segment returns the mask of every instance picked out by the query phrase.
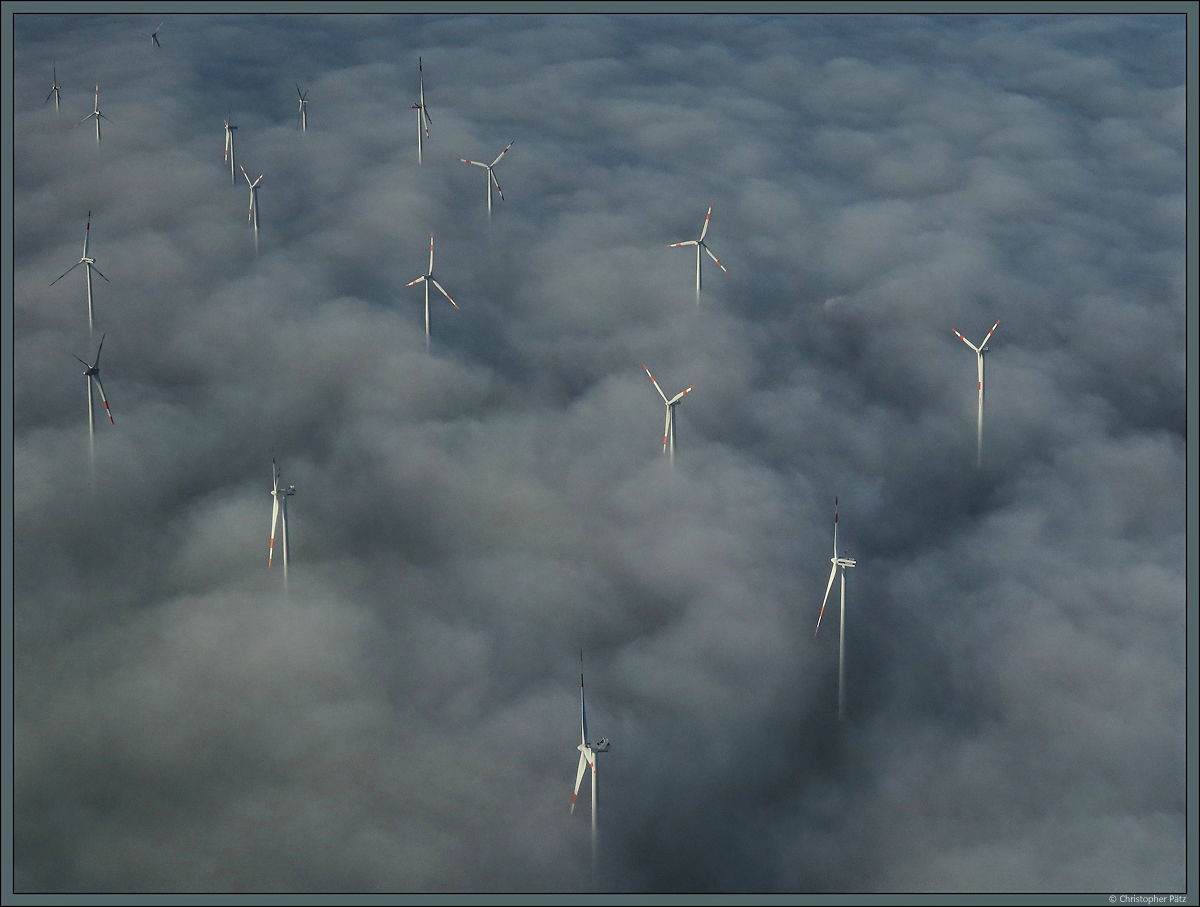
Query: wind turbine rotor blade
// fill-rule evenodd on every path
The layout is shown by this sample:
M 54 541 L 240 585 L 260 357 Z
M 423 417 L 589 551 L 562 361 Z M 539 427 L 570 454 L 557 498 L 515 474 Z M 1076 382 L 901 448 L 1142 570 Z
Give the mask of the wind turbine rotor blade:
M 672 407 L 668 404 L 666 408 L 665 415 L 663 442 L 663 454 L 667 453 L 668 449 L 668 445 L 671 438 L 672 431 L 673 411 Z
M 727 274 L 729 273 L 725 267 L 721 263 L 706 245 L 701 244 L 704 250 L 717 265 L 723 271 Z
M 495 187 L 501 199 L 503 200 L 504 196 L 502 191 L 491 168 L 488 168 L 488 172 L 491 182 Z
M 497 156 L 490 166 L 493 167 L 498 163 L 503 156 L 512 146 L 513 142 L 510 142 Z
M 427 280 L 426 276 L 420 276 L 412 281 L 405 285 L 406 287 L 410 287 L 420 282 Z
M 674 405 L 680 401 L 684 396 L 692 391 L 694 386 L 690 386 L 682 391 L 666 403 L 669 405 Z
M 670 244 L 666 247 L 670 248 L 686 246 L 697 245 L 699 241 L 694 240 L 692 241 L 686 241 Z
M 85 263 L 81 260 L 82 261 L 77 262 L 64 272 L 49 285 L 52 286 L 81 264 Z
M 85 369 L 90 369 L 92 365 L 90 365 L 76 355 L 72 354 L 73 358 L 74 358 L 81 363 L 85 365 Z
M 955 329 L 952 329 L 954 334 L 957 336 L 967 345 L 974 351 L 978 352 L 978 348 L 968 340 L 959 332 Z
M 586 713 L 584 675 L 582 669 L 583 654 L 581 649 L 581 731 L 581 743 L 585 748 L 587 744 L 587 736 Z
M 101 353 L 106 334 L 104 333 L 98 346 L 97 355 L 93 367 L 98 368 Z
M 90 271 L 93 271 L 104 279 L 108 282 L 112 282 L 102 273 L 94 264 L 88 263 L 88 267 Z
M 455 302 L 440 284 L 437 280 L 431 277 L 429 279 L 434 285 L 457 310 L 459 308 Z
M 431 232 L 429 256 L 428 276 L 432 276 L 434 259 L 434 236 Z
M 826 592 L 820 609 L 817 623 L 814 632 L 814 636 L 817 635 L 823 614 L 835 577 L 837 569 L 837 565 L 835 562 L 832 566 Z
M 571 800 L 570 809 L 570 814 L 573 814 L 579 789 L 588 767 L 588 760 L 585 753 L 581 751 L 577 772 L 577 778 Z
M 487 164 L 481 162 L 477 162 L 469 159 L 456 159 L 462 162 L 467 163 L 473 165 L 488 168 Z
M 279 498 L 273 495 L 271 527 L 269 542 L 268 567 L 272 567 L 274 542 L 279 510 Z
M 701 233 L 699 239 L 700 242 L 702 242 L 707 232 L 712 209 L 712 205 L 710 202 L 705 218 Z
M 980 345 L 979 349 L 984 350 L 987 346 L 989 340 L 999 323 L 998 320 L 989 331 Z
M 93 376 L 100 393 L 105 410 L 111 424 L 115 425 L 106 397 L 98 371 Z
M 645 364 L 643 367 L 653 384 L 660 394 L 665 403 L 669 403 L 669 402 L 665 395 L 649 370 Z

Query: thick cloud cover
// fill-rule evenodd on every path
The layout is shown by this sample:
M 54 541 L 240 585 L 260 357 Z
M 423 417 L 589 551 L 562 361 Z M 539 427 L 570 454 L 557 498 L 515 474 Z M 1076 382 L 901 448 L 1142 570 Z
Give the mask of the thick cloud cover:
M 601 758 L 600 888 L 649 891 L 1178 890 L 1185 886 L 1185 24 L 1182 16 L 978 17 L 168 17 L 152 47 L 153 17 L 16 16 L 14 30 L 15 869 L 17 890 L 566 891 L 591 887 L 587 809 L 567 816 L 578 742 L 577 653 L 586 652 L 590 732 L 614 742 Z M 812 634 L 828 572 L 835 495 L 843 550 L 859 560 L 847 579 L 847 716 L 837 723 L 837 613 Z M 290 590 L 266 563 L 271 455 L 292 484 Z M 98 422 L 92 480 L 80 366 L 105 331 L 102 371 L 116 426 Z M 950 330 L 978 343 L 993 322 L 982 469 L 975 466 L 975 357 Z M 246 224 L 247 185 L 222 165 L 224 117 L 236 124 L 236 159 L 261 182 L 261 251 Z M 98 336 L 88 340 L 82 273 L 48 284 L 77 259 L 90 209 Z M 421 286 L 430 231 L 436 234 L 438 278 L 462 308 L 431 298 L 432 349 L 425 351 Z M 681 402 L 675 470 L 658 453 L 662 404 L 641 365 Z M 482 171 L 454 158 L 491 159 L 511 140 L 489 224 Z M 710 202 L 710 259 L 697 306 L 691 248 Z M 419 167 L 415 139 L 418 54 L 433 126 Z M 84 123 L 99 82 L 104 142 Z M 308 131 L 297 131 L 295 83 L 309 93 Z M 56 65 L 63 110 L 42 103 Z

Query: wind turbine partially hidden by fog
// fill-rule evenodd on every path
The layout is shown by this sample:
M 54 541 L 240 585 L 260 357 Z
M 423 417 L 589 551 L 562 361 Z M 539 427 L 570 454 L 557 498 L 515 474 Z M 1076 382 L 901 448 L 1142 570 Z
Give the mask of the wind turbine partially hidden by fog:
M 571 799 L 570 812 L 573 815 L 579 789 L 585 773 L 590 765 L 591 771 L 591 832 L 592 872 L 595 877 L 597 849 L 597 808 L 598 786 L 596 763 L 597 753 L 610 751 L 610 742 L 608 738 L 604 738 L 593 744 L 588 741 L 584 690 L 583 657 L 582 649 L 580 653 L 581 665 L 581 743 L 577 748 L 580 754 L 574 791 Z
M 93 316 L 92 283 L 91 275 L 93 270 L 107 282 L 110 282 L 95 266 L 95 260 L 89 256 L 88 251 L 90 231 L 90 209 L 85 230 L 85 238 L 83 246 L 83 254 L 80 260 L 51 283 L 52 286 L 81 264 L 85 265 L 89 335 L 93 332 Z
M 423 139 L 422 132 L 424 137 L 428 137 L 431 120 L 428 114 L 423 94 L 423 69 L 422 60 L 419 56 L 419 103 L 411 106 L 418 112 L 418 164 L 422 163 Z
M 494 168 L 513 143 L 511 141 L 500 153 L 491 164 L 487 164 L 467 159 L 458 159 L 458 161 L 485 168 L 486 174 L 487 210 L 490 218 L 492 208 L 492 200 L 491 189 L 493 184 L 502 201 L 504 197 L 494 174 Z
M 257 193 L 258 185 L 265 174 L 259 174 L 261 175 L 252 182 L 243 167 L 239 167 L 249 185 L 249 198 L 248 221 L 253 227 L 256 254 L 258 253 L 259 243 L 259 209 L 257 203 Z
M 238 127 L 230 124 L 229 120 L 225 118 L 224 122 L 225 144 L 224 156 L 225 162 L 229 164 L 231 176 L 231 184 L 236 185 L 235 156 L 234 145 L 234 137 L 233 133 Z
M 307 96 L 308 92 L 301 92 L 297 83 L 296 88 L 299 98 L 299 104 L 298 123 L 301 130 L 306 132 L 306 110 L 308 102 Z
M 826 604 L 836 575 L 841 567 L 839 650 L 838 689 L 838 715 L 839 721 L 844 719 L 844 706 L 845 702 L 844 689 L 845 598 L 845 570 L 856 566 L 855 558 L 839 557 L 837 551 L 838 501 L 835 496 L 835 510 L 832 566 L 827 588 L 818 617 L 814 637 L 817 634 Z
M 704 240 L 709 224 L 712 207 L 710 202 L 700 236 L 697 240 L 670 244 L 666 247 L 671 248 L 692 245 L 696 245 L 696 292 L 698 301 L 701 288 L 701 250 L 707 253 L 712 259 L 724 272 L 728 274 L 727 270 L 719 261 L 707 246 Z
M 663 453 L 668 455 L 672 467 L 675 453 L 675 408 L 684 396 L 692 390 L 694 386 L 690 386 L 673 397 L 668 399 L 645 364 L 644 369 L 665 403 L 666 407 L 663 443 Z
M 276 530 L 280 522 L 279 517 L 282 512 L 282 528 L 281 541 L 283 572 L 285 593 L 287 593 L 289 552 L 288 531 L 287 498 L 295 494 L 295 486 L 281 487 L 279 481 L 281 472 L 274 458 L 272 458 L 272 478 L 273 486 L 270 493 L 273 499 L 268 561 L 268 567 L 272 567 Z
M 99 145 L 101 141 L 101 132 L 100 119 L 109 119 L 100 112 L 98 104 L 98 83 L 95 87 L 94 104 L 94 111 L 86 117 L 79 121 L 76 126 L 81 125 L 89 119 L 95 118 L 96 122 L 96 140 Z
M 999 322 L 997 321 L 979 346 L 975 346 L 956 330 L 953 332 L 977 354 L 977 391 L 978 395 L 977 414 L 977 467 L 981 466 L 982 432 L 983 409 L 984 403 L 984 355 L 987 350 L 987 344 Z
M 93 381 L 99 390 L 105 410 L 111 424 L 115 425 L 100 378 L 99 365 L 100 357 L 105 335 L 102 335 L 95 359 L 91 365 L 75 355 L 76 360 L 85 366 L 85 375 L 87 383 L 89 442 L 89 453 L 93 471 L 93 481 L 94 479 L 94 404 Z
M 57 82 L 56 67 L 56 63 L 53 66 L 53 75 L 52 88 L 43 105 L 45 106 L 52 96 L 55 101 L 56 114 L 59 112 L 60 104 L 60 87 Z
M 165 24 L 165 20 L 160 23 L 151 34 L 152 42 L 154 47 L 161 48 L 161 45 L 158 40 L 158 34 L 163 24 Z
M 431 232 L 429 251 L 429 265 L 427 274 L 419 277 L 408 283 L 405 287 L 410 287 L 420 282 L 425 282 L 425 323 L 426 345 L 428 350 L 430 341 L 429 300 L 429 284 L 432 283 L 457 310 L 459 308 L 442 286 L 433 276 L 434 248 L 434 236 Z

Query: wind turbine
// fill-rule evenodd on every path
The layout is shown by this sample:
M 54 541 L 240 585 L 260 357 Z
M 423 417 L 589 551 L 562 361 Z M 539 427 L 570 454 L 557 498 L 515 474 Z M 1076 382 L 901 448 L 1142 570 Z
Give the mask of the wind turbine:
M 159 42 L 157 37 L 158 33 L 165 21 L 160 23 L 156 28 L 151 35 L 153 46 L 161 48 L 161 44 Z
M 835 510 L 832 566 L 825 596 L 819 613 L 814 636 L 817 634 L 826 604 L 837 572 L 841 568 L 839 651 L 838 712 L 839 721 L 844 719 L 844 652 L 845 630 L 845 570 L 856 566 L 855 559 L 837 556 L 837 537 L 838 519 L 837 500 L 835 496 Z
M 308 102 L 306 90 L 302 94 L 297 83 L 296 88 L 299 98 L 299 124 L 301 129 L 306 132 L 306 110 Z
M 581 665 L 581 743 L 577 748 L 580 753 L 576 781 L 570 805 L 570 814 L 573 814 L 578 793 L 586 770 L 590 765 L 591 771 L 591 829 L 592 871 L 595 876 L 597 845 L 597 802 L 598 784 L 596 764 L 596 755 L 601 752 L 607 752 L 610 748 L 609 738 L 603 738 L 594 744 L 588 742 L 584 689 L 584 679 L 582 667 L 583 657 L 582 649 L 580 653 Z
M 44 107 L 53 96 L 56 106 L 56 113 L 58 113 L 60 106 L 60 87 L 57 82 L 56 67 L 56 64 L 53 65 L 53 81 L 51 90 L 44 102 Z
M 432 283 L 457 310 L 459 308 L 442 286 L 433 276 L 434 248 L 434 237 L 431 232 L 429 252 L 429 266 L 427 274 L 419 277 L 408 283 L 405 287 L 410 287 L 420 282 L 425 282 L 425 329 L 427 350 L 429 346 L 429 284 Z
M 229 123 L 228 119 L 224 119 L 224 124 L 225 142 L 224 159 L 230 165 L 231 181 L 232 184 L 236 184 L 235 157 L 234 148 L 234 137 L 233 133 L 238 127 Z
M 975 346 L 956 330 L 953 332 L 977 354 L 977 389 L 978 393 L 977 418 L 977 467 L 981 466 L 982 430 L 984 395 L 984 355 L 987 350 L 987 344 L 999 322 L 997 321 L 979 346 Z
M 487 209 L 490 218 L 492 207 L 491 186 L 495 185 L 496 190 L 502 200 L 505 199 L 494 174 L 494 168 L 513 143 L 511 141 L 500 153 L 491 164 L 487 164 L 467 159 L 458 159 L 459 161 L 473 165 L 483 167 L 487 172 L 486 186 L 487 198 Z
M 76 126 L 81 125 L 89 119 L 95 118 L 96 122 L 96 140 L 98 144 L 101 142 L 101 132 L 100 119 L 109 119 L 100 112 L 98 104 L 98 83 L 95 87 L 94 105 L 94 109 L 93 113 L 82 119 Z
M 663 443 L 663 454 L 669 454 L 671 465 L 673 466 L 675 447 L 675 408 L 684 396 L 692 390 L 694 386 L 690 386 L 669 400 L 650 372 L 648 367 L 644 365 L 644 369 L 665 403 L 666 407 Z
M 95 267 L 95 260 L 88 255 L 88 250 L 90 231 L 90 211 L 89 209 L 87 224 L 85 228 L 85 238 L 83 248 L 83 254 L 80 260 L 73 265 L 51 283 L 52 286 L 81 264 L 85 265 L 86 278 L 89 335 L 93 330 L 93 316 L 92 283 L 91 275 L 93 271 L 108 282 L 107 278 Z
M 727 270 L 719 261 L 707 246 L 704 240 L 709 224 L 712 207 L 710 202 L 699 239 L 670 244 L 666 247 L 671 248 L 693 245 L 697 247 L 696 258 L 696 292 L 698 301 L 701 288 L 701 250 L 707 253 L 712 259 L 724 272 L 728 274 Z
M 279 517 L 282 512 L 282 523 L 281 544 L 285 592 L 287 591 L 289 550 L 288 535 L 287 498 L 295 494 L 295 486 L 281 487 L 279 481 L 281 472 L 274 458 L 272 458 L 272 478 L 273 486 L 270 493 L 273 499 L 270 537 L 269 542 L 268 567 L 272 567 L 276 529 L 280 522 Z
M 94 425 L 93 380 L 98 388 L 110 423 L 115 425 L 103 388 L 99 372 L 99 361 L 105 335 L 102 336 L 94 362 L 89 364 L 77 356 L 72 356 L 85 366 L 85 374 L 87 381 L 89 439 L 89 450 L 94 464 Z
M 259 221 L 257 199 L 257 188 L 264 174 L 260 174 L 260 176 L 252 182 L 245 171 L 244 167 L 239 167 L 244 176 L 249 186 L 249 197 L 248 222 L 253 225 L 256 255 L 258 251 L 258 239 Z
M 418 111 L 418 163 L 422 163 L 423 138 L 422 131 L 425 137 L 428 137 L 431 120 L 427 112 L 427 107 L 424 101 L 423 92 L 423 70 L 422 61 L 419 56 L 419 103 L 411 106 Z

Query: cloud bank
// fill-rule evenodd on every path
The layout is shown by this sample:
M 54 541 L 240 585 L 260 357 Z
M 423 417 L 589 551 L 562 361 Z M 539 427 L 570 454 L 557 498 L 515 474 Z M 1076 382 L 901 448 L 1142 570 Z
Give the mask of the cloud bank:
M 14 866 L 17 891 L 1040 891 L 1183 890 L 1185 883 L 1185 23 L 1182 16 L 170 16 L 151 44 L 157 16 L 14 16 Z M 91 463 L 79 356 L 91 360 L 81 275 L 48 284 L 77 258 L 89 209 L 105 381 L 116 425 L 98 424 Z M 592 880 L 587 809 L 568 817 L 579 722 L 575 675 L 584 650 L 591 733 L 614 741 L 600 760 L 599 866 Z M 847 576 L 847 716 L 837 722 L 837 621 L 812 632 L 828 572 L 835 495 L 841 548 L 859 563 Z M 266 561 L 271 456 L 292 485 L 289 591 Z M 222 162 L 223 118 L 237 125 L 236 162 L 262 181 L 260 252 L 246 223 L 247 185 Z M 982 468 L 975 467 L 975 357 L 950 331 L 977 342 L 998 319 L 988 358 Z M 642 364 L 680 403 L 675 469 L 659 453 L 662 404 Z M 462 309 L 431 295 L 431 350 L 425 349 L 422 287 L 433 232 L 438 277 Z M 698 302 L 690 247 L 711 202 L 708 243 L 730 273 L 707 263 Z M 509 142 L 489 223 L 481 172 L 455 158 L 491 159 Z M 422 56 L 431 130 L 417 166 L 417 56 Z M 96 83 L 106 120 L 100 146 L 87 122 Z M 297 131 L 295 84 L 309 95 L 307 132 Z M 63 108 L 42 104 L 56 66 Z

